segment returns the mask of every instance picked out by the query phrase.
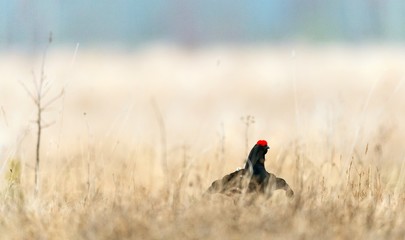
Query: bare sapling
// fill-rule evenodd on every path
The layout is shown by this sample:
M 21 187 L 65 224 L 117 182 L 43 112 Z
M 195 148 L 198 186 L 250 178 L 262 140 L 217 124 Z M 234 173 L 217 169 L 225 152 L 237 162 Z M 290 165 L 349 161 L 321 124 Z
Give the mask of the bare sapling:
M 41 142 L 42 134 L 43 130 L 53 125 L 55 122 L 46 123 L 44 120 L 43 114 L 49 110 L 50 106 L 64 95 L 64 88 L 61 89 L 59 93 L 53 96 L 49 96 L 49 93 L 52 86 L 52 81 L 47 80 L 45 72 L 45 66 L 47 54 L 47 50 L 52 42 L 52 33 L 51 33 L 48 40 L 48 43 L 43 54 L 40 69 L 40 75 L 38 79 L 33 71 L 32 83 L 34 87 L 34 90 L 30 90 L 23 82 L 20 82 L 26 92 L 29 96 L 33 102 L 36 108 L 36 118 L 35 123 L 37 131 L 36 139 L 35 158 L 35 195 L 37 195 L 39 188 L 38 184 L 40 159 L 40 154 Z

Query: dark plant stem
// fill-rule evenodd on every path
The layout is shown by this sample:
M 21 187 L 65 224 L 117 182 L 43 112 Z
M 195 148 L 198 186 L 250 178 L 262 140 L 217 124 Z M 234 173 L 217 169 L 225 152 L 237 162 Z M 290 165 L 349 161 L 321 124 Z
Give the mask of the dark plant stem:
M 38 192 L 38 177 L 40 158 L 40 153 L 41 135 L 42 131 L 41 122 L 42 114 L 40 106 L 38 109 L 37 122 L 37 137 L 36 152 L 36 156 L 35 175 L 35 194 L 39 193 Z

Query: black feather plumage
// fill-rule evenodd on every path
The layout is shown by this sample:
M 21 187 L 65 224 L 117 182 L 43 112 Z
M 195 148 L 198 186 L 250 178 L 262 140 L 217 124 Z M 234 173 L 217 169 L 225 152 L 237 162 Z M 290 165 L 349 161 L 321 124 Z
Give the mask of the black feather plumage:
M 281 189 L 285 190 L 288 197 L 292 197 L 294 194 L 292 190 L 285 180 L 277 177 L 274 174 L 267 172 L 264 164 L 265 160 L 265 155 L 269 148 L 266 141 L 260 139 L 257 144 L 254 146 L 250 152 L 244 168 L 226 175 L 221 179 L 214 181 L 209 188 L 207 192 L 210 193 L 221 193 L 229 195 L 242 192 L 264 194 L 271 197 L 271 193 L 276 190 Z

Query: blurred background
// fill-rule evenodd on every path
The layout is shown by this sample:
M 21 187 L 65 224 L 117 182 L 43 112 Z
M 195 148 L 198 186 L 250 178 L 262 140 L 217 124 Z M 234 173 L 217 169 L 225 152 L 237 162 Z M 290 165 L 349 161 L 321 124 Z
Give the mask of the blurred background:
M 133 48 L 154 42 L 168 42 L 192 47 L 216 44 L 249 44 L 270 43 L 285 44 L 291 42 L 327 43 L 338 42 L 360 43 L 365 42 L 378 42 L 401 43 L 405 38 L 405 3 L 400 0 L 337 0 L 328 1 L 316 0 L 303 1 L 297 0 L 279 0 L 271 1 L 259 0 L 251 1 L 231 0 L 217 1 L 157 0 L 141 1 L 119 0 L 82 1 L 78 0 L 66 1 L 43 0 L 45 1 L 18 0 L 14 1 L 0 0 L 0 50 L 6 50 L 12 48 L 25 48 L 33 50 L 42 45 L 50 31 L 54 33 L 56 44 L 65 45 L 80 43 L 84 47 L 94 47 L 94 44 L 117 48 Z

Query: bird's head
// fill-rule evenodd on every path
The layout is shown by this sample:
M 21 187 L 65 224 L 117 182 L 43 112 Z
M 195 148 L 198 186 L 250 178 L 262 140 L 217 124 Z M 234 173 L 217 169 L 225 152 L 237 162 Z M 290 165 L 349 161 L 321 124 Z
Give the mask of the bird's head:
M 253 166 L 258 163 L 264 163 L 265 159 L 265 155 L 270 147 L 269 148 L 268 144 L 266 140 L 259 140 L 254 146 L 250 152 L 248 158 L 247 163 L 246 161 L 245 169 Z

